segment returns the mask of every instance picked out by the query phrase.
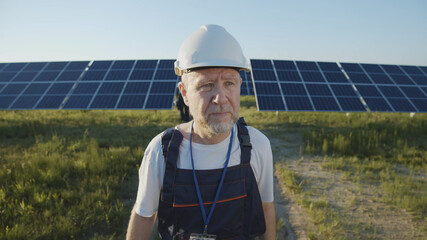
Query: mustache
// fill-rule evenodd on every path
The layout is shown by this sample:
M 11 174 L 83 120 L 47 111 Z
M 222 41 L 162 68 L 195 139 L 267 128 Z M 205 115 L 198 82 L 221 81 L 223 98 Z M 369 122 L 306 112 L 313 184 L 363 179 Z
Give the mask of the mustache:
M 233 113 L 233 111 L 231 107 L 223 106 L 214 106 L 210 108 L 206 111 L 206 114 L 219 113 L 224 112 L 228 112 Z

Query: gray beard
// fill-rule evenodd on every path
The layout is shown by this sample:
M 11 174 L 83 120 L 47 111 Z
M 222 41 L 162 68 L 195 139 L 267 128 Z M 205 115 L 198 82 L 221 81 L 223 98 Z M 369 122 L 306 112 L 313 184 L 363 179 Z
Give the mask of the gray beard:
M 207 129 L 213 135 L 221 134 L 230 132 L 234 125 L 237 120 L 237 119 L 232 118 L 229 122 L 222 122 L 218 123 L 207 120 L 207 122 L 203 121 L 199 121 L 200 126 L 201 126 Z

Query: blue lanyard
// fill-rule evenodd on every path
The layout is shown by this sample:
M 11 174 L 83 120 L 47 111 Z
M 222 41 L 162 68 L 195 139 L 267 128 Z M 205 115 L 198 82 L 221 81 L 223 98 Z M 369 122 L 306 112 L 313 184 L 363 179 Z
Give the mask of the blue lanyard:
M 191 126 L 190 143 L 190 153 L 192 165 L 193 175 L 196 190 L 201 209 L 203 219 L 204 223 L 204 234 L 207 234 L 207 228 L 218 199 L 226 173 L 227 168 L 230 157 L 233 139 L 234 133 L 234 127 L 232 128 L 231 133 L 230 141 L 228 149 L 227 156 L 222 175 L 213 203 L 208 216 L 206 218 L 206 214 L 203 201 L 201 195 L 199 187 L 195 170 L 193 157 L 192 150 L 192 143 L 193 127 L 194 121 L 193 121 Z

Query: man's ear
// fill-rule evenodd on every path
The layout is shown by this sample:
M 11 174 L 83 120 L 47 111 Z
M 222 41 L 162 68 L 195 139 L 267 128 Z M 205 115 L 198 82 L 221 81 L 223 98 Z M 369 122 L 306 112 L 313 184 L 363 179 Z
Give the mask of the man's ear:
M 178 87 L 181 94 L 183 98 L 185 104 L 188 106 L 188 102 L 187 93 L 186 87 L 182 81 L 180 83 L 179 81 Z

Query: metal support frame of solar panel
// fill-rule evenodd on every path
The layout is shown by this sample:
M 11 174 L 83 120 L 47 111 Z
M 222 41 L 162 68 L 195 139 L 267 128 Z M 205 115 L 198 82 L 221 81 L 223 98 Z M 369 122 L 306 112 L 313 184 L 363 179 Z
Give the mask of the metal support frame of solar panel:
M 370 111 L 389 112 L 427 112 L 427 94 L 423 91 L 423 87 L 427 87 L 427 76 L 422 67 L 412 66 L 408 66 L 369 64 L 345 63 L 341 63 L 341 65 L 359 92 L 366 103 Z
M 324 62 L 293 61 L 275 60 L 268 60 L 254 59 L 252 62 L 255 90 L 258 108 L 261 111 L 353 111 L 367 111 L 357 93 L 336 63 Z
M 89 61 L 85 62 L 15 63 L 8 63 L 0 64 L 0 109 L 56 109 L 60 108 L 67 109 L 172 109 L 178 79 L 173 70 L 173 60 L 124 60 L 120 61 L 94 61 L 88 68 Z M 14 82 L 19 82 L 19 85 Z

